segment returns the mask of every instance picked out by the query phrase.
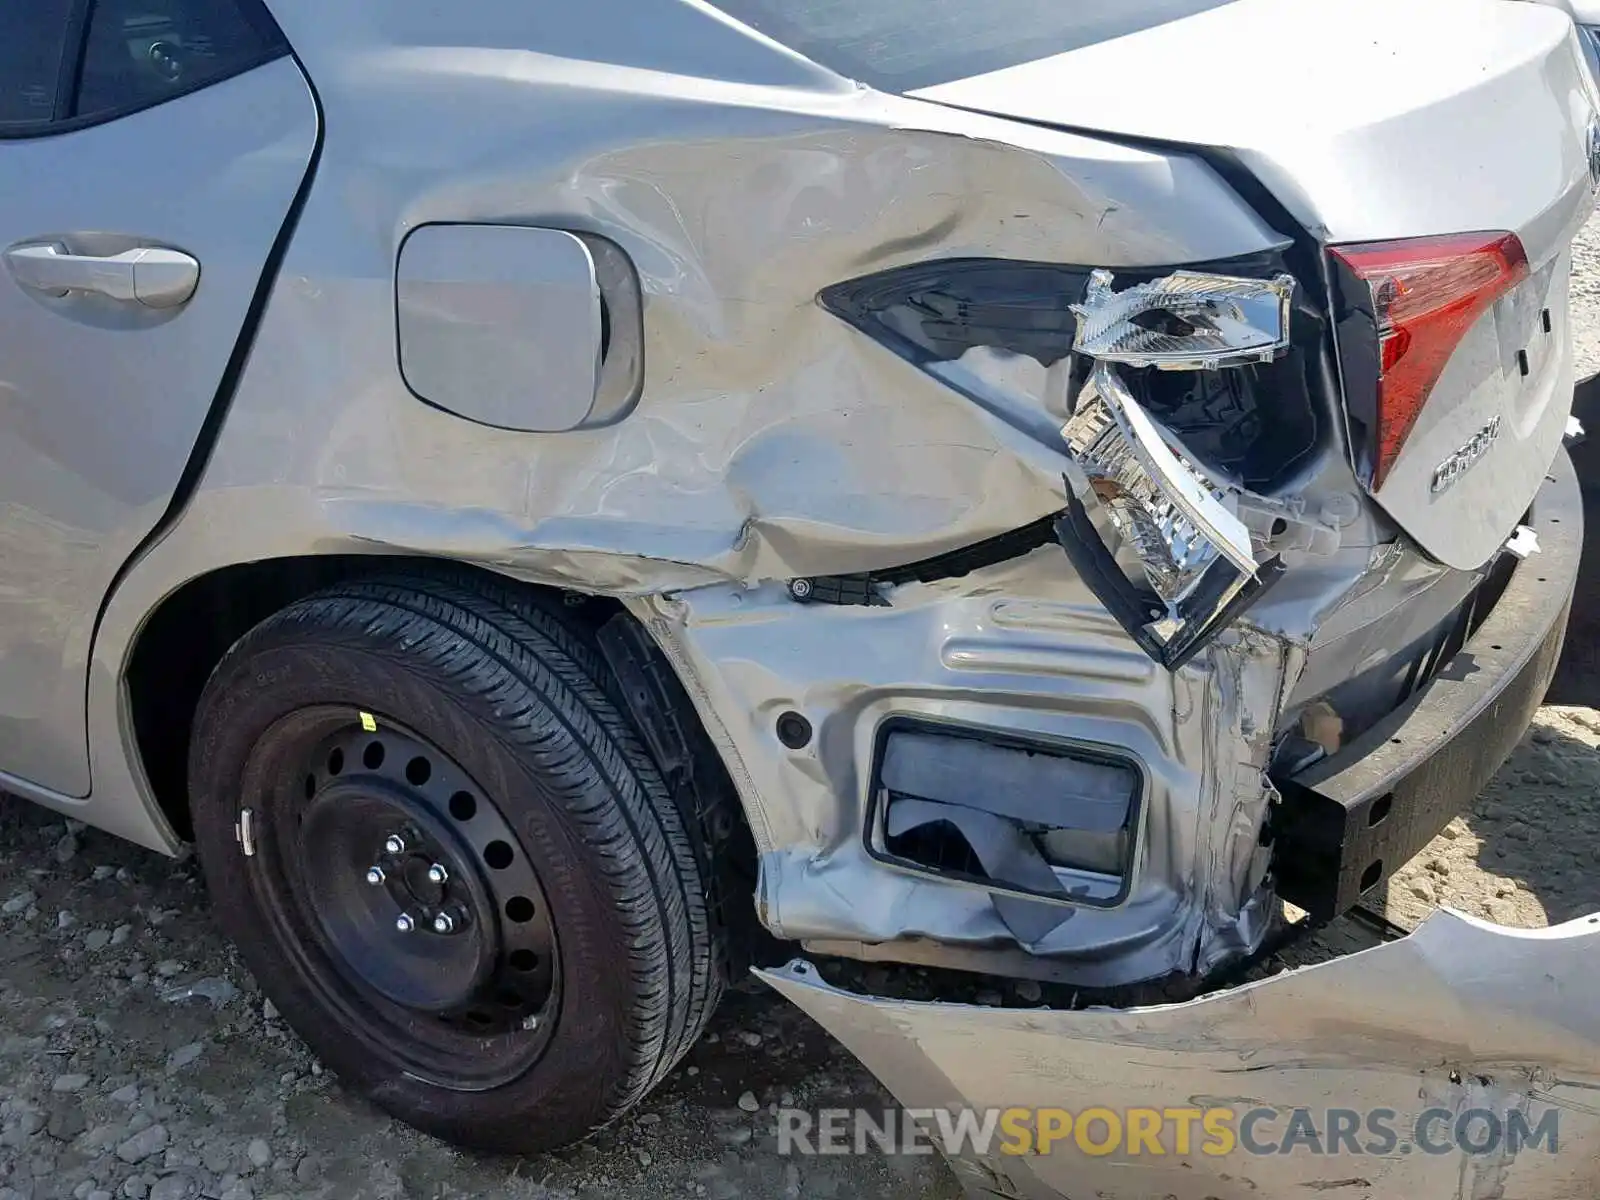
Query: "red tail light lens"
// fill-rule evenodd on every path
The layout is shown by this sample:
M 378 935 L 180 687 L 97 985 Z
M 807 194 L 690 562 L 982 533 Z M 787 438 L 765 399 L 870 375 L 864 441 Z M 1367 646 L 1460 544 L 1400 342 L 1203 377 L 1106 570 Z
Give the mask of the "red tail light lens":
M 1525 250 L 1515 233 L 1485 232 L 1344 246 L 1330 252 L 1368 287 L 1379 343 L 1376 407 L 1377 425 L 1372 471 L 1372 488 L 1380 487 L 1404 445 L 1437 380 L 1466 332 L 1497 299 L 1527 277 L 1529 270 Z

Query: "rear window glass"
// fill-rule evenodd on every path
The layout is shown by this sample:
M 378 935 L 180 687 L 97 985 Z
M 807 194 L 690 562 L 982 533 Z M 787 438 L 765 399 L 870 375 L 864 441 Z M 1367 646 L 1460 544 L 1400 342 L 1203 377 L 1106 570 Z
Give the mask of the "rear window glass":
M 1232 0 L 712 0 L 722 11 L 829 69 L 884 91 L 905 91 L 972 76 L 1061 53 L 1223 6 Z

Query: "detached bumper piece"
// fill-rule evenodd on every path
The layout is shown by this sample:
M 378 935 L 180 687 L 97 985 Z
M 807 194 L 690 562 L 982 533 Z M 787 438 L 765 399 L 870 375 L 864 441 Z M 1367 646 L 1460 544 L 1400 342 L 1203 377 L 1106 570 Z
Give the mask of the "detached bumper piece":
M 1057 525 L 1057 535 L 1073 564 L 1135 641 L 1168 670 L 1177 670 L 1261 596 L 1282 573 L 1276 557 L 1258 562 L 1248 530 L 1236 513 L 1237 492 L 1212 480 L 1173 434 L 1161 428 L 1136 400 L 1113 364 L 1160 370 L 1216 370 L 1270 360 L 1288 348 L 1293 279 L 1252 280 L 1182 271 L 1114 293 L 1110 273 L 1096 271 L 1082 304 L 1072 306 L 1077 319 L 1074 351 L 1096 361 L 1062 433 L 1070 454 L 1068 511 Z M 1119 559 L 1119 551 L 1130 552 L 1137 564 L 1131 573 Z
M 903 870 L 968 883 L 995 892 L 995 908 L 1020 943 L 1036 943 L 1072 914 L 1068 905 L 1114 906 L 1127 898 L 1144 778 L 1134 761 L 1106 750 L 1015 736 L 967 727 L 901 718 L 886 723 L 880 731 L 867 814 L 867 847 L 874 858 Z
M 1530 562 L 1509 553 L 1484 586 L 1504 580 L 1504 591 L 1468 599 L 1469 606 L 1493 605 L 1453 658 L 1405 704 L 1339 753 L 1277 784 L 1284 800 L 1273 821 L 1274 865 L 1280 895 L 1322 920 L 1348 910 L 1430 842 L 1499 769 L 1521 738 L 1545 694 L 1560 657 L 1583 540 L 1583 507 L 1571 461 L 1561 452 L 1527 519 L 1541 550 Z
M 1600 1194 L 1600 1005 L 1600 915 L 1537 931 L 1500 928 L 1448 910 L 1434 913 L 1410 937 L 1184 1003 L 1125 1009 L 1000 1008 L 887 999 L 840 990 L 804 960 L 759 975 L 846 1045 L 909 1111 L 1021 1110 L 1024 1125 L 1043 1109 L 1075 1119 L 1047 1152 L 1018 1153 L 1002 1139 L 942 1145 L 969 1197 L 1230 1200 L 1393 1197 L 1558 1200 Z M 1200 1109 L 1233 1136 L 1201 1137 Z M 1197 1123 L 1180 1142 L 1175 1116 L 1192 1107 Z M 1147 1113 L 1155 1142 L 1134 1136 L 1132 1122 Z M 1074 1134 L 1077 1116 L 1098 1114 L 1082 1144 Z M 1106 1115 L 1119 1122 L 1111 1138 Z

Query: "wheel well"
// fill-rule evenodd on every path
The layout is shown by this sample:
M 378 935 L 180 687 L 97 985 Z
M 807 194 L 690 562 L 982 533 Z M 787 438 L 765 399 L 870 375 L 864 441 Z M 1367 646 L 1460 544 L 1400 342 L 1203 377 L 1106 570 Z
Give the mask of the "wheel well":
M 192 837 L 187 784 L 187 763 L 190 734 L 201 693 L 214 668 L 239 638 L 267 617 L 298 600 L 338 582 L 357 577 L 404 570 L 514 589 L 537 603 L 560 608 L 563 621 L 591 640 L 602 625 L 625 612 L 620 602 L 522 582 L 473 565 L 426 558 L 352 555 L 291 557 L 233 565 L 193 579 L 165 598 L 145 623 L 136 640 L 126 675 L 133 727 L 143 768 L 165 817 L 184 839 Z M 679 719 L 700 731 L 697 713 L 678 713 Z
M 470 564 L 430 558 L 352 555 L 291 557 L 228 566 L 190 581 L 162 600 L 140 631 L 131 654 L 126 678 L 133 727 L 144 771 L 166 818 L 182 838 L 192 839 L 187 773 L 191 729 L 205 683 L 228 650 L 254 626 L 291 603 L 344 580 L 404 570 L 507 593 L 552 612 L 577 635 L 592 644 L 611 677 L 602 681 L 660 768 L 696 840 L 716 916 L 728 936 L 729 978 L 739 980 L 748 964 L 784 962 L 789 952 L 762 928 L 756 916 L 757 854 L 748 820 L 723 762 L 669 663 L 645 630 L 617 600 L 522 582 Z

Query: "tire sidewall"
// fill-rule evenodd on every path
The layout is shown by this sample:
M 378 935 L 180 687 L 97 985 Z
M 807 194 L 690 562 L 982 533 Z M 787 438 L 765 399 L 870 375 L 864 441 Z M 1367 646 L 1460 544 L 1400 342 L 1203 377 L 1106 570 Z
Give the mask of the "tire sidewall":
M 563 1144 L 583 1136 L 615 1112 L 613 1089 L 624 1085 L 635 1065 L 626 1032 L 634 996 L 625 963 L 630 940 L 613 899 L 602 885 L 593 854 L 566 808 L 563 792 L 535 769 L 524 748 L 507 744 L 494 730 L 501 718 L 489 700 L 442 686 L 396 656 L 303 626 L 272 629 L 241 644 L 208 683 L 191 745 L 190 780 L 198 851 L 219 919 L 292 1027 L 340 1077 L 407 1121 L 452 1140 L 524 1150 Z M 353 722 L 362 711 L 401 722 L 431 740 L 464 767 L 505 815 L 538 873 L 553 917 L 561 963 L 562 992 L 556 1030 L 544 1055 L 523 1076 L 488 1092 L 455 1092 L 422 1082 L 363 1050 L 317 998 L 265 915 L 234 827 L 242 807 L 263 804 L 262 787 L 246 777 L 253 752 L 278 719 L 311 705 L 349 705 Z M 552 759 L 584 755 L 583 743 L 568 730 L 570 745 L 553 747 Z M 529 1128 L 527 1109 L 537 1105 L 542 1128 Z

